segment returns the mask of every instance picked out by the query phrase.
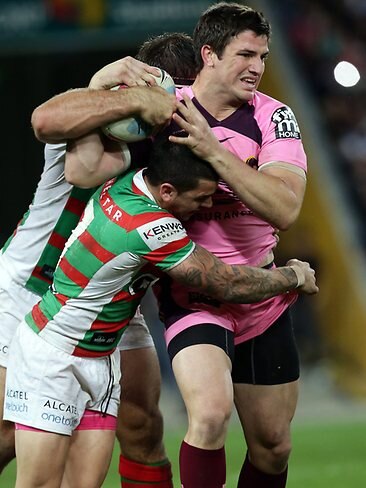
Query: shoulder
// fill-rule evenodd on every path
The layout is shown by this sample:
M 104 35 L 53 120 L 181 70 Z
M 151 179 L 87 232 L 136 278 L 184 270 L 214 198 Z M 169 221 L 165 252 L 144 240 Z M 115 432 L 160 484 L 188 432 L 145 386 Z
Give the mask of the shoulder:
M 296 139 L 300 139 L 300 132 L 296 118 L 296 117 L 291 107 L 280 101 L 261 92 L 256 92 L 252 104 L 254 107 L 254 115 L 260 127 L 265 128 L 275 127 L 279 133 L 284 132 L 293 132 Z
M 278 108 L 282 107 L 287 106 L 286 104 L 270 96 L 259 91 L 258 90 L 255 94 L 253 99 L 251 103 L 254 107 L 256 113 L 260 110 L 266 110 L 269 112 L 276 110 Z

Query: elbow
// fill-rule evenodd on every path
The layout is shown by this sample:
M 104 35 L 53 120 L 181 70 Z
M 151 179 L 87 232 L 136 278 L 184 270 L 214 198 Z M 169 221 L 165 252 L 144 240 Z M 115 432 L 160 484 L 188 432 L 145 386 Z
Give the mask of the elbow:
M 271 223 L 272 225 L 281 231 L 286 231 L 290 229 L 291 227 L 296 221 L 299 215 L 300 209 L 296 209 L 296 210 L 284 212 L 284 214 L 280 216 L 272 222 Z
M 32 114 L 31 122 L 36 138 L 42 142 L 46 143 L 51 142 L 49 138 L 49 117 L 46 110 L 44 110 L 41 105 L 35 109 Z
M 279 221 L 274 224 L 276 228 L 280 231 L 285 231 L 289 230 L 293 222 L 288 219 L 282 219 L 284 220 Z

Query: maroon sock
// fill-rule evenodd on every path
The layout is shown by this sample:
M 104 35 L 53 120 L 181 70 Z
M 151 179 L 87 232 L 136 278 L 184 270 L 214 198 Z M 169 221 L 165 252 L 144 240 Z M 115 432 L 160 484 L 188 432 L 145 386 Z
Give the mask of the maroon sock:
M 213 450 L 207 450 L 198 448 L 190 445 L 183 441 L 181 445 L 179 463 L 180 463 L 180 473 L 182 488 L 223 488 L 226 480 L 226 469 L 225 452 L 224 448 Z
M 241 471 L 238 482 L 237 488 L 286 488 L 287 474 L 288 470 L 287 468 L 281 473 L 277 475 L 268 474 L 263 472 L 258 469 L 250 462 L 247 454 L 243 465 Z

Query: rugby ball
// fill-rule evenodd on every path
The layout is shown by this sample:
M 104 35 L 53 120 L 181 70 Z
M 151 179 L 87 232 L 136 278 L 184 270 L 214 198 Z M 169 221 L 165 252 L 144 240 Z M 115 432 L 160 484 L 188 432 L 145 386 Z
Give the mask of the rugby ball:
M 134 142 L 146 139 L 153 134 L 154 127 L 149 124 L 139 117 L 129 117 L 104 125 L 102 129 L 105 135 L 114 140 L 126 142 Z M 157 85 L 165 89 L 169 94 L 175 94 L 175 85 L 171 76 L 164 70 L 157 68 L 161 71 L 158 77 L 153 75 L 156 80 Z M 127 87 L 124 85 L 118 85 L 110 90 L 117 90 Z

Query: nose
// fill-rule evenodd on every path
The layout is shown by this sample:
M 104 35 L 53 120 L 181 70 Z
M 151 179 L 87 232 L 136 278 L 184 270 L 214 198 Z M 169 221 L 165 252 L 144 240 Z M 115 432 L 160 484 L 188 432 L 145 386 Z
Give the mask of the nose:
M 264 64 L 263 60 L 259 57 L 257 59 L 257 57 L 253 59 L 251 64 L 249 67 L 249 71 L 256 75 L 261 74 L 264 70 Z

